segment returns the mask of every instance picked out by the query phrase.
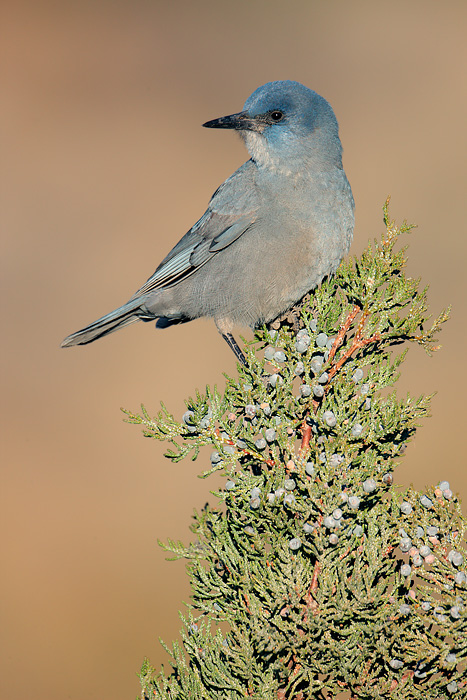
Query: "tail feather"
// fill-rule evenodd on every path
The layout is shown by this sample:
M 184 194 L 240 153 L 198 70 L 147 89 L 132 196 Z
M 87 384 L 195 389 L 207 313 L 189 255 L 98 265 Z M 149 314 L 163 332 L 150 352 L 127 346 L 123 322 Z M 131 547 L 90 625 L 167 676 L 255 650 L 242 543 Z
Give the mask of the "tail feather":
M 84 345 L 144 318 L 144 315 L 141 311 L 141 306 L 142 300 L 141 298 L 133 300 L 104 316 L 82 329 L 66 337 L 61 344 L 61 347 L 70 347 L 76 345 Z

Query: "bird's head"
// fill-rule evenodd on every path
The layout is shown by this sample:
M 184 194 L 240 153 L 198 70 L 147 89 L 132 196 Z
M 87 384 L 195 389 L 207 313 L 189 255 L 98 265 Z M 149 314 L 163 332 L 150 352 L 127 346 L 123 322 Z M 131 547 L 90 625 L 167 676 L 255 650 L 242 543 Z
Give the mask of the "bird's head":
M 207 122 L 203 126 L 211 128 L 225 128 L 237 130 L 244 140 L 252 158 L 258 165 L 274 169 L 296 171 L 307 166 L 311 160 L 315 166 L 327 167 L 332 166 L 342 167 L 342 150 L 338 134 L 338 125 L 333 110 L 327 101 L 315 92 L 295 81 L 274 81 L 261 86 L 247 99 L 241 112 Z

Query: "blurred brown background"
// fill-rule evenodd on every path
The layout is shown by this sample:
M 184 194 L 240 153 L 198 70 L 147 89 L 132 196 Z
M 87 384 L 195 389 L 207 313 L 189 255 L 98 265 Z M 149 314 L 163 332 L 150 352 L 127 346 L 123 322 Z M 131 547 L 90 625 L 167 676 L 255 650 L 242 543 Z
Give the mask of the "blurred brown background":
M 239 110 L 247 96 L 260 84 L 275 79 L 296 79 L 317 90 L 332 103 L 340 123 L 346 169 L 357 201 L 357 221 L 353 254 L 382 230 L 381 205 L 391 193 L 393 217 L 419 223 L 410 245 L 410 272 L 429 284 L 433 312 L 453 303 L 453 316 L 442 337 L 443 349 L 432 359 L 412 347 L 398 390 L 417 394 L 437 391 L 432 414 L 407 452 L 397 480 L 422 487 L 443 478 L 465 496 L 467 489 L 463 444 L 465 427 L 466 259 L 465 209 L 467 96 L 465 92 L 467 5 L 464 1 L 287 1 L 142 1 L 18 2 L 2 4 L 0 23 L 2 77 L 1 138 L 2 332 L 2 595 L 0 697 L 88 700 L 132 698 L 140 691 L 135 674 L 145 654 L 158 664 L 166 658 L 156 638 L 174 639 L 179 627 L 177 612 L 188 593 L 183 563 L 167 563 L 155 539 L 188 538 L 191 509 L 203 506 L 216 482 L 196 479 L 204 464 L 187 462 L 174 467 L 163 458 L 163 446 L 142 438 L 138 428 L 123 424 L 120 406 L 137 410 L 141 401 L 155 414 L 161 400 L 180 416 L 185 398 L 209 384 L 223 385 L 223 371 L 235 372 L 234 359 L 212 324 L 201 321 L 159 333 L 142 323 L 90 346 L 64 351 L 58 347 L 63 337 L 125 301 L 204 210 L 211 193 L 247 156 L 234 134 L 201 129 L 203 121 Z

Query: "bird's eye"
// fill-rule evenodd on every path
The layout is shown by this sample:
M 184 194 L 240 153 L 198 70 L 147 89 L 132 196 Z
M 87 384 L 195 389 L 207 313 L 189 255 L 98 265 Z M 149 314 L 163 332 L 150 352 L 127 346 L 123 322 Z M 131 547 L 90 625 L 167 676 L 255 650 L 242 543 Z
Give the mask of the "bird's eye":
M 277 122 L 281 121 L 284 117 L 284 113 L 278 110 L 273 110 L 270 115 L 272 120 L 275 122 Z

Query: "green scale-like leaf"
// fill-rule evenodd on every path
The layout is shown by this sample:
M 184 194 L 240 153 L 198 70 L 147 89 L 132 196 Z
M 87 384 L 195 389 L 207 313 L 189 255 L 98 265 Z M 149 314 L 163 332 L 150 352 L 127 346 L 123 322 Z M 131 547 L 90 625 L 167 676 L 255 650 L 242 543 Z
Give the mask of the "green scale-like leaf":
M 413 228 L 390 221 L 385 204 L 386 232 L 357 258 L 343 263 L 333 278 L 327 280 L 290 313 L 267 329 L 259 329 L 245 348 L 247 363 L 235 377 L 227 377 L 224 392 L 209 388 L 187 400 L 183 418 L 177 419 L 163 407 L 154 420 L 144 407 L 140 415 L 127 412 L 128 421 L 142 426 L 144 435 L 171 444 L 166 454 L 175 463 L 187 456 L 199 459 L 208 445 L 212 451 L 210 463 L 203 465 L 202 477 L 219 470 L 227 478 L 225 488 L 213 493 L 214 504 L 194 513 L 192 545 L 169 541 L 164 547 L 175 558 L 186 558 L 192 591 L 188 617 L 182 619 L 181 642 L 166 646 L 172 670 L 156 672 L 146 661 L 141 671 L 142 697 L 159 700 L 236 699 L 286 700 L 392 698 L 405 700 L 467 697 L 467 593 L 465 523 L 458 501 L 449 489 L 429 486 L 424 494 L 394 486 L 394 472 L 421 419 L 429 414 L 430 397 L 400 399 L 392 389 L 411 341 L 430 353 L 437 349 L 437 335 L 449 312 L 442 312 L 433 322 L 428 314 L 427 289 L 405 274 L 406 249 L 396 250 L 398 238 Z M 296 341 L 306 337 L 306 347 Z

